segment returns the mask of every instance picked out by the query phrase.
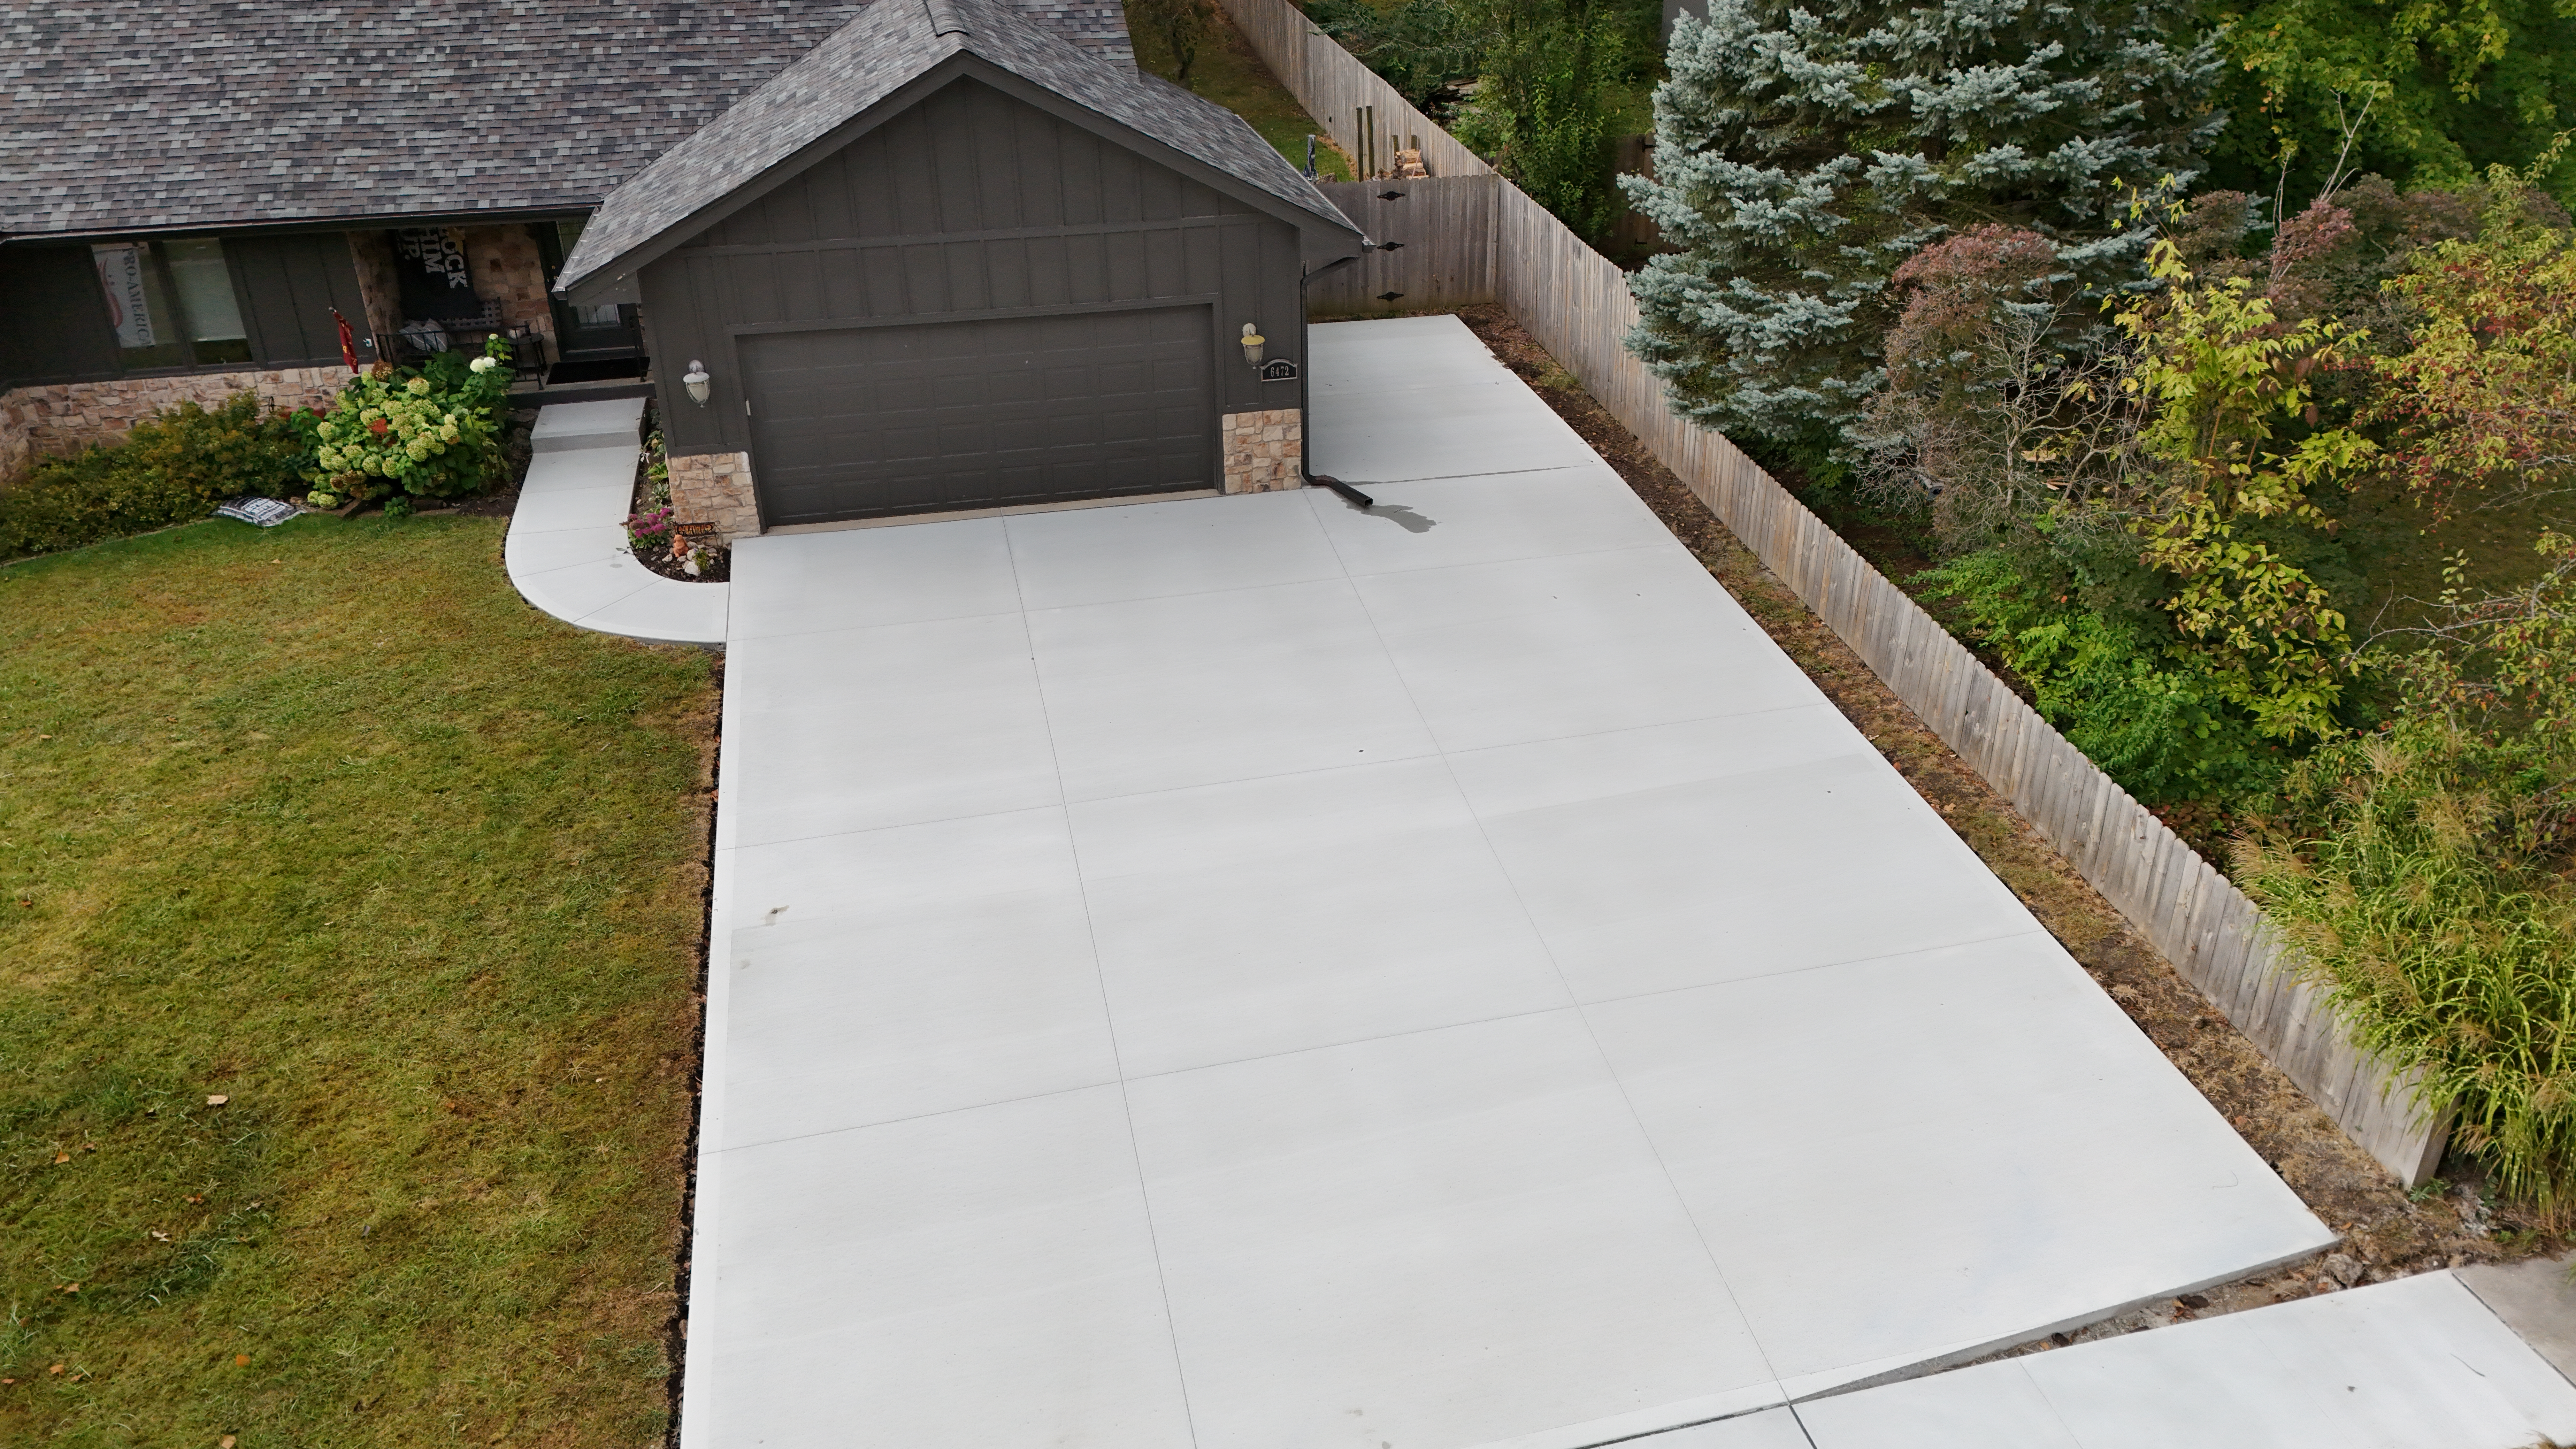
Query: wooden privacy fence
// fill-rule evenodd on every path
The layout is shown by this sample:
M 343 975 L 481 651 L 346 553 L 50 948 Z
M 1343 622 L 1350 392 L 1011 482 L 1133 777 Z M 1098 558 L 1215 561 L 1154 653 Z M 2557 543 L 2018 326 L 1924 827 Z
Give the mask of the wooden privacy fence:
M 1412 106 L 1395 89 L 1352 57 L 1286 0 L 1219 0 L 1262 60 L 1338 144 L 1372 171 L 1392 169 L 1396 152 L 1419 138 L 1425 167 L 1435 177 L 1485 175 L 1491 167 Z
M 1372 241 L 1397 244 L 1394 250 L 1375 250 L 1310 282 L 1307 299 L 1309 317 L 1331 317 L 1461 306 L 1495 301 L 1494 259 L 1496 176 L 1483 175 L 1325 183 L 1320 188 Z
M 2411 1187 L 2431 1176 L 2447 1140 L 2451 1112 L 2418 1104 L 2416 1082 L 2355 1047 L 2318 988 L 2287 958 L 2255 904 L 2012 693 L 1937 622 L 1723 436 L 1671 413 L 1661 384 L 1624 345 L 1639 316 L 1623 273 L 1507 180 L 1481 168 L 1447 181 L 1463 193 L 1431 208 L 1353 198 L 1384 210 L 1350 214 L 1373 238 L 1405 241 L 1385 270 L 1362 273 L 1362 297 L 1396 289 L 1415 246 L 1425 247 L 1425 301 L 1403 298 L 1400 310 L 1491 300 L 1501 304 L 1862 658 L 1872 670 L 2363 1148 Z M 1360 94 L 1375 77 L 1281 0 L 1221 0 L 1269 65 L 1319 119 L 1334 98 Z M 1489 226 L 1487 235 L 1434 239 L 1426 234 L 1434 214 L 1440 226 Z M 1452 259 L 1451 294 L 1439 292 L 1429 255 Z M 1485 255 L 1490 291 L 1473 296 L 1473 256 Z M 1317 304 L 1313 315 L 1344 315 L 1362 308 Z M 1485 190 L 1489 205 L 1465 200 L 1464 189 Z M 1417 181 L 1377 183 L 1377 190 L 1421 186 Z

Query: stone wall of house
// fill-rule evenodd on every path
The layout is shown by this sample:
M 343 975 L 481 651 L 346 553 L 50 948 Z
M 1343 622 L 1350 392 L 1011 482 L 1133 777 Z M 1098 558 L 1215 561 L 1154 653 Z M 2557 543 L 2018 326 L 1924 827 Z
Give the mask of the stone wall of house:
M 360 347 L 361 363 L 392 354 L 391 339 L 397 336 L 402 322 L 397 257 L 388 231 L 353 231 L 346 234 L 364 306 L 364 325 L 375 338 L 385 339 L 381 354 Z
M 553 342 L 555 334 L 541 252 L 527 225 L 467 228 L 462 235 L 475 295 L 502 304 L 502 320 L 506 326 L 527 325 Z
M 1222 421 L 1223 492 L 1230 494 L 1292 489 L 1301 486 L 1302 418 L 1298 409 L 1272 410 L 1225 414 Z
M 759 534 L 761 528 L 748 457 L 744 452 L 668 456 L 671 501 L 675 519 L 682 523 L 714 523 L 727 541 Z
M 137 422 L 186 400 L 211 407 L 244 390 L 256 391 L 267 407 L 323 406 L 336 396 L 348 373 L 336 366 L 258 370 L 26 386 L 0 394 L 0 483 L 14 480 L 38 459 L 73 452 L 89 444 L 121 441 Z

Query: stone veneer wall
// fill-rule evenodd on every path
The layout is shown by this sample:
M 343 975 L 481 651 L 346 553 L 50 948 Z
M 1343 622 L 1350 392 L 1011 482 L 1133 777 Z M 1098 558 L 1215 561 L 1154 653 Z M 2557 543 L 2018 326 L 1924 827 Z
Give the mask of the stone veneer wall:
M 488 301 L 496 300 L 502 303 L 502 319 L 505 325 L 528 324 L 552 343 L 555 335 L 542 260 L 536 240 L 525 224 L 465 229 L 463 241 L 475 294 Z
M 371 336 L 360 339 L 360 362 L 369 364 L 379 356 L 365 345 L 377 337 L 392 339 L 401 327 L 399 278 L 396 269 L 398 262 L 389 231 L 354 231 L 346 233 L 365 311 L 364 319 L 349 319 L 354 329 L 363 327 Z M 391 355 L 389 340 L 383 354 Z
M 112 443 L 123 438 L 135 423 L 185 400 L 212 407 L 240 391 L 255 391 L 267 407 L 323 406 L 336 396 L 348 373 L 336 366 L 163 376 L 26 386 L 0 394 L 0 482 L 12 481 L 38 458 L 72 452 L 92 443 Z
M 1284 490 L 1301 486 L 1302 420 L 1300 411 L 1294 408 L 1227 414 L 1222 421 L 1223 492 L 1230 494 Z
M 727 541 L 759 534 L 761 528 L 747 453 L 733 452 L 704 455 L 674 455 L 668 457 L 671 502 L 677 522 L 716 524 Z

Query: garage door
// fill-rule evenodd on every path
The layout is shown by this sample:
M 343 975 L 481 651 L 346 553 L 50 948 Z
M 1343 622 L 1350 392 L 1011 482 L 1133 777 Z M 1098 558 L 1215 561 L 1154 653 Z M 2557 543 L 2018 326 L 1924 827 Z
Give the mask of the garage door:
M 1202 307 L 746 336 L 739 344 L 753 403 L 753 470 L 766 524 L 777 525 L 1213 487 L 1215 414 L 1210 394 L 1209 315 Z

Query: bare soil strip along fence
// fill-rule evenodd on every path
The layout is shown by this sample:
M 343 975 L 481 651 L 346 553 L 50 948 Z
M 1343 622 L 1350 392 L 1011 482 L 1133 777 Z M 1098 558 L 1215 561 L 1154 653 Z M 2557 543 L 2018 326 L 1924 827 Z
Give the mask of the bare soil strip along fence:
M 1623 344 L 1639 317 L 1620 270 L 1441 130 L 1283 0 L 1220 0 L 1267 65 L 1342 146 L 1387 156 L 1418 135 L 1432 179 L 1362 181 L 1328 188 L 1373 240 L 1402 242 L 1318 282 L 1308 301 L 1316 317 L 1499 302 L 1876 672 L 1920 718 L 2008 801 L 2183 974 L 2363 1148 L 2410 1187 L 2432 1175 L 2447 1139 L 2451 1112 L 2417 1102 L 2417 1082 L 2359 1049 L 2335 1019 L 2322 990 L 2287 961 L 2254 903 L 2012 693 L 1943 628 L 1727 439 L 1670 413 L 1660 384 Z

